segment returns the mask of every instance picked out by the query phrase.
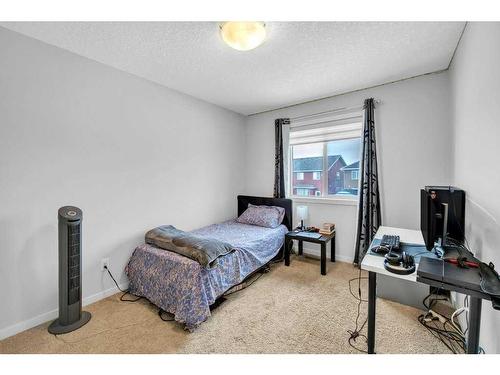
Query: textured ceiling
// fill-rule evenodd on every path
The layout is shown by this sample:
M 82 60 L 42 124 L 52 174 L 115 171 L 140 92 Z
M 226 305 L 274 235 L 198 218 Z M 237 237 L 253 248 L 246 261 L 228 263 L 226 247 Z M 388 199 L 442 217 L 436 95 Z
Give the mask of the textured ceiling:
M 0 23 L 5 27 L 100 62 L 240 113 L 246 115 L 364 88 L 447 68 L 464 26 L 461 22 L 268 22 L 268 38 L 263 45 L 252 51 L 240 52 L 227 47 L 220 38 L 216 22 L 43 22 L 24 22 L 20 23 Z

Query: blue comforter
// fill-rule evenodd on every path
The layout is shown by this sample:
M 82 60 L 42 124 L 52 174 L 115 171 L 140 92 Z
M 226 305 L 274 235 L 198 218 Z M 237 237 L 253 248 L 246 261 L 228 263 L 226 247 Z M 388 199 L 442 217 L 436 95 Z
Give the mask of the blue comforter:
M 244 280 L 251 273 L 271 260 L 278 252 L 284 242 L 284 238 L 287 228 L 283 225 L 273 229 L 239 223 L 234 220 L 219 223 L 193 231 L 193 234 L 205 236 L 229 243 L 236 249 L 232 252 L 217 259 L 211 268 L 203 268 L 199 263 L 181 255 L 146 244 L 141 245 L 136 248 L 126 267 L 126 273 L 129 279 L 129 289 L 132 294 L 145 297 L 159 307 L 175 315 L 175 320 L 184 324 L 187 329 L 192 330 L 210 316 L 209 306 L 228 289 Z

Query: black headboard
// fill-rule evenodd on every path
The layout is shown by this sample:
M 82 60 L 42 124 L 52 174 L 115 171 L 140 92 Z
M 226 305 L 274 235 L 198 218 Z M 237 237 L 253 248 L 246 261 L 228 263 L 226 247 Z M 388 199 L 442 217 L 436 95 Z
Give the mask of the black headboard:
M 276 206 L 285 208 L 285 216 L 283 220 L 283 224 L 291 231 L 293 226 L 292 213 L 292 203 L 291 199 L 260 197 L 239 195 L 237 198 L 238 202 L 238 217 L 248 208 L 248 204 L 259 205 Z

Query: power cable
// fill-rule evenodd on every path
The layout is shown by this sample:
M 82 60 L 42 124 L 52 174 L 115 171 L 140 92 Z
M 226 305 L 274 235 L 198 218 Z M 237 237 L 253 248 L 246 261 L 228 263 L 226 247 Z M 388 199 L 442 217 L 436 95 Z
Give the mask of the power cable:
M 355 321 L 355 330 L 347 330 L 347 333 L 349 333 L 348 343 L 351 347 L 360 352 L 367 353 L 367 350 L 360 349 L 354 344 L 359 336 L 365 339 L 365 342 L 367 342 L 367 336 L 361 333 L 367 322 L 367 317 L 360 326 L 359 323 L 361 305 L 363 302 L 367 302 L 367 300 L 362 299 L 361 288 L 361 279 L 368 279 L 365 277 L 361 278 L 361 267 L 359 269 L 358 277 L 353 279 L 349 280 L 349 291 L 352 296 L 358 301 L 357 308 L 357 313 Z M 358 279 L 358 297 L 352 291 L 351 282 Z

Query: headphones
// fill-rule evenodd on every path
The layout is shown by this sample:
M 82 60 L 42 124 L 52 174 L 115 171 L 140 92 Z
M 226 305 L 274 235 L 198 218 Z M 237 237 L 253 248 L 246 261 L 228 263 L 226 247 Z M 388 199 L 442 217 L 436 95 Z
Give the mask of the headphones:
M 392 250 L 387 246 L 383 245 L 379 245 L 372 248 L 371 251 L 374 253 L 383 255 L 388 253 Z
M 416 268 L 415 265 L 414 257 L 404 251 L 400 254 L 390 251 L 385 256 L 384 264 L 384 268 L 390 272 L 401 275 L 408 275 L 414 273 Z

